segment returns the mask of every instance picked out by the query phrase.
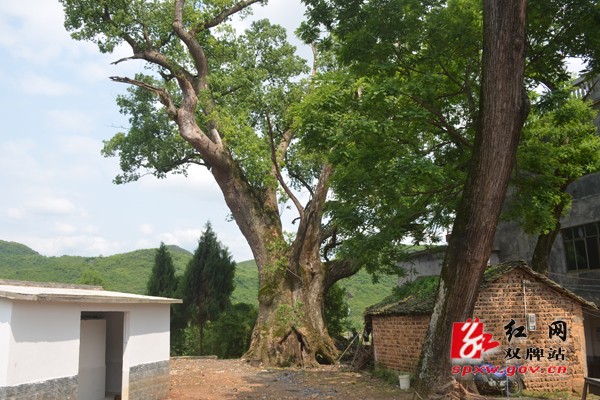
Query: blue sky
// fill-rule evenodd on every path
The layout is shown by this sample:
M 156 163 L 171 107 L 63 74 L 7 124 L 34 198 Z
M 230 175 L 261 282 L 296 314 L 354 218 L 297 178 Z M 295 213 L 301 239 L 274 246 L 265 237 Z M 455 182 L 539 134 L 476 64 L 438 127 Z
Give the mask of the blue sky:
M 125 185 L 113 185 L 112 180 L 118 172 L 118 160 L 103 158 L 100 153 L 102 142 L 126 127 L 126 119 L 120 115 L 115 103 L 115 97 L 127 89 L 124 85 L 111 82 L 108 77 L 114 75 L 131 76 L 144 66 L 138 61 L 124 63 L 114 66 L 109 63 L 130 54 L 127 48 L 118 48 L 116 54 L 102 56 L 93 44 L 73 41 L 64 29 L 62 8 L 56 0 L 0 1 L 0 108 L 2 112 L 0 133 L 0 240 L 21 242 L 44 255 L 57 256 L 65 254 L 87 256 L 108 255 L 143 248 L 156 248 L 161 241 L 193 250 L 205 223 L 210 220 L 221 241 L 228 247 L 237 262 L 253 258 L 250 250 L 235 223 L 227 221 L 228 212 L 218 188 L 208 173 L 201 168 L 193 169 L 188 177 L 172 176 L 161 181 L 149 176 Z M 256 8 L 255 18 L 269 18 L 293 31 L 304 17 L 300 0 L 271 0 L 268 6 Z M 302 55 L 310 54 L 308 48 L 300 48 Z

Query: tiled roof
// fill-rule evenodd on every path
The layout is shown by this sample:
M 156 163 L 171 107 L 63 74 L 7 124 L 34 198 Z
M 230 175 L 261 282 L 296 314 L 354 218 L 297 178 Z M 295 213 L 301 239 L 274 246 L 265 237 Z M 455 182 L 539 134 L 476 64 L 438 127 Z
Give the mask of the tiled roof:
M 365 316 L 390 314 L 401 315 L 426 315 L 431 314 L 434 306 L 437 293 L 437 283 L 439 280 L 439 276 L 429 276 L 427 277 L 421 277 L 410 283 L 404 289 L 400 289 L 400 295 L 392 295 L 385 299 L 381 302 L 366 309 Z M 518 268 L 532 277 L 532 278 L 542 282 L 553 289 L 591 309 L 598 310 L 597 306 L 558 284 L 544 275 L 534 271 L 523 261 L 513 261 L 486 267 L 480 289 L 481 290 L 494 281 Z

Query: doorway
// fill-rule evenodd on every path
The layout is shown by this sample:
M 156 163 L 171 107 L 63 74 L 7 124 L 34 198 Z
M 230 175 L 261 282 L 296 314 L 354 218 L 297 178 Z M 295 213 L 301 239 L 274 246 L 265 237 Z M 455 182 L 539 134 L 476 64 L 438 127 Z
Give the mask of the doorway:
M 123 353 L 124 331 L 124 312 L 82 312 L 81 316 L 78 400 L 103 400 L 107 398 L 111 399 L 122 393 L 123 379 Z

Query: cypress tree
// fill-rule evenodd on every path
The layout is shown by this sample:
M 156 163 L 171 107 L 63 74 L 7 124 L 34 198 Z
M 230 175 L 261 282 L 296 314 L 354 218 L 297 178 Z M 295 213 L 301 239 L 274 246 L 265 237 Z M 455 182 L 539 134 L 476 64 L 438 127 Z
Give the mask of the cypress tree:
M 147 293 L 152 296 L 169 297 L 174 296 L 177 286 L 177 280 L 175 276 L 175 270 L 170 252 L 165 244 L 162 241 L 160 246 L 157 250 L 155 256 L 155 260 L 151 275 L 147 284 Z
M 198 327 L 200 335 L 200 355 L 203 351 L 204 329 L 207 322 L 216 320 L 219 315 L 231 306 L 230 297 L 234 288 L 234 281 L 235 264 L 228 250 L 219 241 L 209 221 L 202 235 L 193 257 L 188 264 L 184 277 L 184 302 L 194 324 Z

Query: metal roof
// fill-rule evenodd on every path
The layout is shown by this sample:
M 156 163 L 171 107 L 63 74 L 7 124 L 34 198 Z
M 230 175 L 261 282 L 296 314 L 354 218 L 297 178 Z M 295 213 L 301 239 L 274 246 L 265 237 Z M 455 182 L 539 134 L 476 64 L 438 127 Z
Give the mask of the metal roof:
M 168 304 L 181 303 L 183 300 L 161 297 L 149 296 L 119 292 L 105 291 L 100 286 L 75 285 L 33 282 L 0 280 L 0 298 L 12 300 L 34 301 L 41 302 L 69 302 L 92 303 L 129 304 Z

